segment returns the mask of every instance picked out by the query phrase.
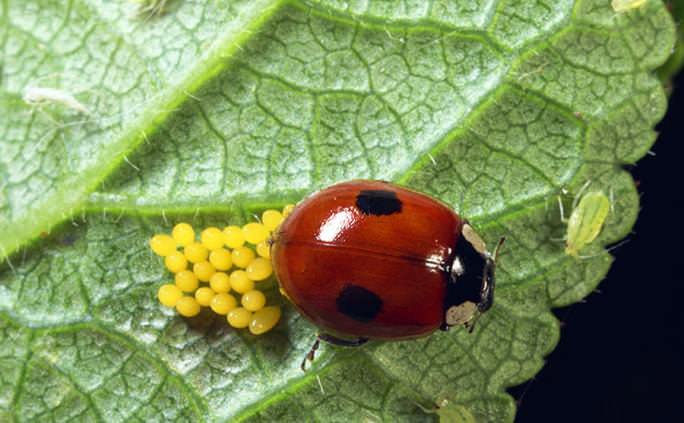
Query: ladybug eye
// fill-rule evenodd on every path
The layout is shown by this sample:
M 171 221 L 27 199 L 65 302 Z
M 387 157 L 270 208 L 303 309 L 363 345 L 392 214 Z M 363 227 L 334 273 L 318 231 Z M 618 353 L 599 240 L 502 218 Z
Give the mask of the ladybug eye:
M 446 312 L 445 321 L 447 325 L 452 326 L 457 325 L 464 324 L 471 320 L 475 314 L 477 309 L 477 305 L 470 301 L 464 301 L 464 302 L 456 306 L 449 307 Z
M 479 254 L 485 256 L 488 254 L 486 250 L 486 245 L 482 239 L 468 223 L 464 224 L 462 229 L 462 233 L 464 237 L 473 247 Z

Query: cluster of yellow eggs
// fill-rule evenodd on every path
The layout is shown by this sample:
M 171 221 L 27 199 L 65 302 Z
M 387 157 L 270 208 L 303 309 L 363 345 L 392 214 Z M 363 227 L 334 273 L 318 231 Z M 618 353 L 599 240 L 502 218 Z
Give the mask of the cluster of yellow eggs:
M 267 332 L 275 326 L 280 319 L 281 311 L 279 306 L 266 306 L 266 296 L 255 286 L 258 282 L 266 280 L 273 272 L 270 260 L 270 235 L 293 209 L 294 205 L 287 205 L 282 211 L 266 210 L 261 217 L 261 222 L 248 223 L 241 227 L 229 225 L 222 230 L 216 227 L 210 227 L 203 230 L 198 241 L 192 226 L 187 223 L 177 223 L 170 234 L 157 234 L 150 239 L 150 247 L 154 253 L 164 258 L 165 267 L 175 275 L 175 281 L 161 286 L 158 291 L 158 299 L 162 305 L 173 308 L 182 316 L 191 317 L 198 315 L 203 307 L 208 307 L 217 314 L 226 316 L 228 323 L 235 328 L 249 328 L 250 332 L 257 335 Z M 231 292 L 241 295 L 240 303 Z

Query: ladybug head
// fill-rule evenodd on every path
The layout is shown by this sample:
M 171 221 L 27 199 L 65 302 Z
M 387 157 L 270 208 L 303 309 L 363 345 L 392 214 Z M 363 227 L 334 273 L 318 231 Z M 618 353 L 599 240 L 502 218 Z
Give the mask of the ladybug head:
M 463 324 L 472 331 L 475 323 L 481 314 L 487 311 L 492 306 L 494 293 L 496 261 L 499 250 L 505 239 L 501 238 L 493 254 L 487 251 L 484 241 L 474 230 L 470 224 L 466 222 L 461 229 L 462 238 L 457 242 L 454 259 L 450 271 L 450 279 L 445 300 L 445 319 L 443 327 L 447 328 L 456 325 Z

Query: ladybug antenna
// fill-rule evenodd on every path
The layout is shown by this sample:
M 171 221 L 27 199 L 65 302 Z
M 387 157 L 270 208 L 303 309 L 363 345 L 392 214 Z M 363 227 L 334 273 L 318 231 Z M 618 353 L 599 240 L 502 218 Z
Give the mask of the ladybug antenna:
M 506 239 L 505 235 L 504 237 L 503 235 L 498 242 L 496 248 L 495 246 L 494 252 L 492 257 L 492 261 L 496 264 L 498 257 L 499 252 Z

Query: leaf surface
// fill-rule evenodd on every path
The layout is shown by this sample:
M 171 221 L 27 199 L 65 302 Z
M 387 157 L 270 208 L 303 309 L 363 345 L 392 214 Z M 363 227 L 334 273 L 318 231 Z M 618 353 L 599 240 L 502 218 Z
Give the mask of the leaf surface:
M 669 57 L 676 36 L 671 16 L 659 1 L 617 16 L 607 1 L 483 0 L 461 1 L 300 1 L 170 1 L 164 15 L 135 17 L 133 3 L 90 0 L 18 1 L 0 1 L 0 45 L 3 51 L 0 99 L 0 251 L 6 259 L 0 271 L 0 416 L 19 421 L 37 419 L 103 421 L 221 421 L 225 420 L 302 421 L 428 421 L 438 418 L 424 410 L 443 397 L 479 421 L 512 421 L 516 407 L 504 389 L 532 378 L 556 343 L 560 330 L 550 308 L 575 303 L 592 291 L 608 270 L 612 259 L 603 247 L 627 236 L 637 216 L 638 196 L 631 176 L 621 168 L 642 158 L 656 138 L 653 128 L 666 110 L 665 94 L 653 71 Z M 186 219 L 198 227 L 243 223 L 267 207 L 282 206 L 330 183 L 351 178 L 389 179 L 438 197 L 469 218 L 492 244 L 502 234 L 508 239 L 499 264 L 497 302 L 472 335 L 458 329 L 415 341 L 371 344 L 355 351 L 324 346 L 313 368 L 304 375 L 298 368 L 316 330 L 286 305 L 283 322 L 270 334 L 258 337 L 229 329 L 223 319 L 183 319 L 158 305 L 155 290 L 170 277 L 146 246 L 150 236 Z M 613 210 L 588 259 L 576 260 L 564 255 L 556 197 L 564 189 L 574 192 L 587 181 L 611 194 Z M 27 87 L 55 87 L 74 96 L 91 111 L 86 115 L 55 102 L 36 107 L 22 101 Z M 285 303 L 272 288 L 269 301 Z

